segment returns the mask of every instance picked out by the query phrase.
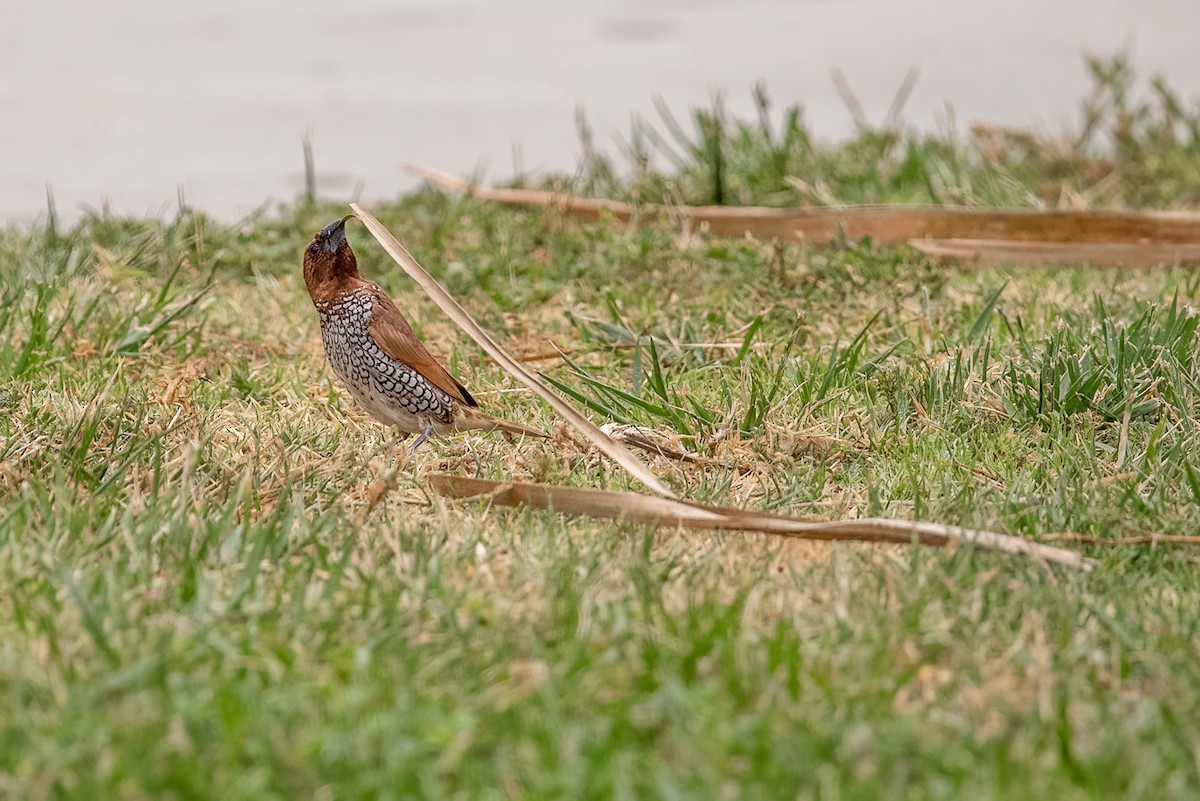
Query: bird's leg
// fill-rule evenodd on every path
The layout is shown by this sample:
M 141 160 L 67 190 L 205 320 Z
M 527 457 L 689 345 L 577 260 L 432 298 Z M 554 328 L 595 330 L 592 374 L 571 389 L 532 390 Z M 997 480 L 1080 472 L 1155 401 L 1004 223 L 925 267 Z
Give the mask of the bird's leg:
M 424 429 L 418 438 L 410 447 L 410 451 L 415 451 L 433 434 L 434 430 L 433 426 L 427 423 Z

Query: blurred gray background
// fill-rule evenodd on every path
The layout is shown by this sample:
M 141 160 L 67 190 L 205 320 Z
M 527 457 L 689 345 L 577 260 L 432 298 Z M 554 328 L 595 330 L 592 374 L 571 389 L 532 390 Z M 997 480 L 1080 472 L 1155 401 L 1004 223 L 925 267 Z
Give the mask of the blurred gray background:
M 390 197 L 416 183 L 399 170 L 404 161 L 500 180 L 514 174 L 514 147 L 527 170 L 572 169 L 579 155 L 574 109 L 585 109 L 602 145 L 609 146 L 612 131 L 627 132 L 634 112 L 655 120 L 651 97 L 660 93 L 679 117 L 721 91 L 731 111 L 750 112 L 750 88 L 763 79 L 777 107 L 800 101 L 816 134 L 831 138 L 850 131 L 851 118 L 830 80 L 831 68 L 841 69 L 872 121 L 881 121 L 907 72 L 916 67 L 920 75 L 905 110 L 905 120 L 926 129 L 946 124 L 946 103 L 952 102 L 959 126 L 978 119 L 1056 131 L 1078 119 L 1078 101 L 1089 87 L 1082 51 L 1108 55 L 1126 47 L 1142 77 L 1161 71 L 1185 98 L 1200 97 L 1200 0 L 697 0 L 416 0 L 335 2 L 307 0 L 212 0 L 197 2 L 52 0 L 5 4 L 6 42 L 0 53 L 0 220 L 30 220 L 45 211 L 45 185 L 52 184 L 61 216 L 74 218 L 85 204 L 142 216 L 174 212 L 181 189 L 188 203 L 230 220 L 271 199 L 289 200 L 303 189 L 302 135 L 311 130 L 321 194 L 333 199 Z

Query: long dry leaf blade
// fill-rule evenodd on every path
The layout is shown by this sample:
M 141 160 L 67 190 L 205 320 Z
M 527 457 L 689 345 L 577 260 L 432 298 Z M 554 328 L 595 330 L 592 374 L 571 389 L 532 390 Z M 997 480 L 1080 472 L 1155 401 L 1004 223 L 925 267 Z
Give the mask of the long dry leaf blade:
M 502 348 L 481 328 L 458 302 L 419 264 L 396 238 L 372 215 L 355 202 L 350 207 L 388 254 L 433 300 L 449 317 L 511 375 L 549 403 L 561 416 L 614 461 L 656 493 L 668 498 L 675 498 L 677 494 L 651 472 L 631 451 L 604 433 L 601 429 L 548 389 L 529 371 Z
M 842 236 L 854 241 L 868 236 L 878 245 L 912 244 L 944 258 L 990 262 L 1023 258 L 1041 263 L 1089 261 L 1096 264 L 1152 265 L 1200 261 L 1200 215 L 1190 212 L 1081 212 L 898 206 L 894 205 L 804 209 L 742 207 L 638 205 L 603 199 L 579 198 L 568 194 L 526 189 L 508 189 L 473 186 L 453 176 L 424 168 L 407 166 L 409 172 L 456 193 L 470 192 L 480 199 L 509 204 L 553 208 L 575 218 L 593 220 L 610 217 L 620 221 L 646 223 L 657 217 L 682 218 L 701 225 L 715 236 L 740 237 L 749 234 L 757 238 L 825 244 L 837 242 Z M 1083 246 L 1072 252 L 1067 243 Z
M 630 520 L 666 526 L 749 531 L 810 540 L 910 544 L 915 541 L 928 546 L 942 547 L 952 544 L 970 544 L 978 548 L 1025 555 L 1085 570 L 1091 570 L 1093 561 L 1067 549 L 1043 545 L 1003 534 L 932 523 L 881 519 L 869 519 L 821 522 L 806 521 L 782 516 L 618 492 L 469 478 L 435 473 L 428 478 L 435 490 L 447 498 L 486 497 L 491 503 L 502 506 L 531 508 L 605 519 Z

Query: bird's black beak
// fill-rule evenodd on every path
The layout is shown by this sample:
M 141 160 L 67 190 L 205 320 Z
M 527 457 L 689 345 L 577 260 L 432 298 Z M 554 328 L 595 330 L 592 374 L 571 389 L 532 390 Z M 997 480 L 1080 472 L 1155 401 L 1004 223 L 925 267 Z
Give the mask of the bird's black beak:
M 321 231 L 320 238 L 325 248 L 332 253 L 336 253 L 339 248 L 346 240 L 344 226 L 347 220 L 351 219 L 354 215 L 348 215 L 334 222 L 327 226 Z

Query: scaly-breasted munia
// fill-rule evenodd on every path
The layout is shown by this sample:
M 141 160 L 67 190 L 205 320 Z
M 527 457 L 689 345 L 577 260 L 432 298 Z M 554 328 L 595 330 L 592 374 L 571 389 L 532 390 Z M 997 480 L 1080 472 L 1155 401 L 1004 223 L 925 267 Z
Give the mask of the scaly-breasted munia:
M 324 350 L 334 372 L 363 409 L 382 424 L 394 426 L 403 434 L 418 434 L 414 450 L 433 433 L 470 430 L 498 430 L 521 435 L 545 437 L 543 432 L 482 413 L 472 395 L 426 350 L 392 300 L 377 283 L 363 280 L 343 228 L 351 214 L 319 231 L 304 253 L 303 270 L 307 289 L 319 316 Z

